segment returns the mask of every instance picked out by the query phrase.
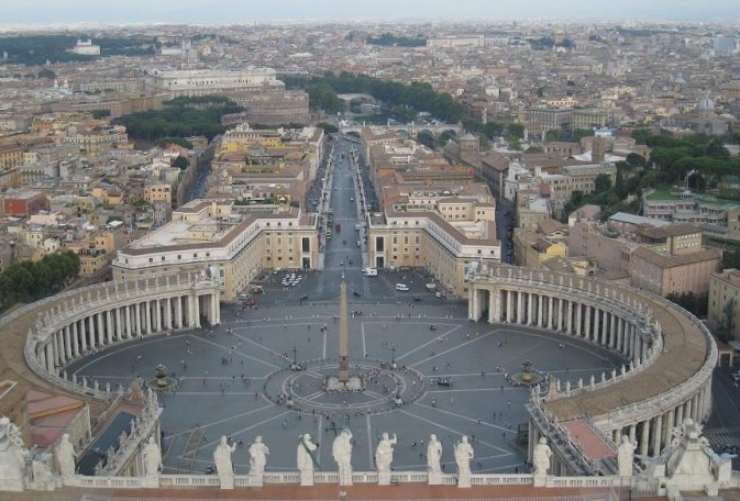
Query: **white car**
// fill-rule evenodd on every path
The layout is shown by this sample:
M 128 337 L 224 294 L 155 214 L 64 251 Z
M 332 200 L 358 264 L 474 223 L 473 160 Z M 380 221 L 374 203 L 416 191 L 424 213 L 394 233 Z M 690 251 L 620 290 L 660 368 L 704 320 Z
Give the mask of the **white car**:
M 431 283 L 427 283 L 425 286 L 426 289 L 432 291 L 436 289 L 436 284 L 433 282 L 429 282 Z
M 366 276 L 371 277 L 376 277 L 378 276 L 378 272 L 377 268 L 365 268 L 364 273 Z
M 405 284 L 401 283 L 397 283 L 395 286 L 395 290 L 398 291 L 408 291 L 410 290 L 408 286 Z

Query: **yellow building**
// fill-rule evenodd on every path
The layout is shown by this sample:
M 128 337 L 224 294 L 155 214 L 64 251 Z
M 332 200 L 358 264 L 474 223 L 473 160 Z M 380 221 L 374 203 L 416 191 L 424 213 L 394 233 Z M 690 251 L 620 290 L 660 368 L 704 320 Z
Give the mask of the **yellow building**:
M 144 200 L 151 204 L 155 202 L 163 202 L 169 205 L 172 205 L 172 189 L 170 185 L 165 183 L 156 183 L 152 184 L 148 184 L 144 189 Z

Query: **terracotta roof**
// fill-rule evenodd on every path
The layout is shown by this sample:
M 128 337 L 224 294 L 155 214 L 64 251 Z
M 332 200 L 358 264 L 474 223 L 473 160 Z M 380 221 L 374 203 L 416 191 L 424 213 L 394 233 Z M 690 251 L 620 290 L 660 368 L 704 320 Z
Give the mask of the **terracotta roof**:
M 660 239 L 669 237 L 701 233 L 702 229 L 692 224 L 684 223 L 677 223 L 658 227 L 646 225 L 641 225 L 638 230 L 638 233 L 646 237 L 657 239 Z
M 664 269 L 677 267 L 712 260 L 720 260 L 722 256 L 722 250 L 714 248 L 708 248 L 687 254 L 677 255 L 666 255 L 658 253 L 646 247 L 640 247 L 632 253 L 632 259 L 637 258 Z

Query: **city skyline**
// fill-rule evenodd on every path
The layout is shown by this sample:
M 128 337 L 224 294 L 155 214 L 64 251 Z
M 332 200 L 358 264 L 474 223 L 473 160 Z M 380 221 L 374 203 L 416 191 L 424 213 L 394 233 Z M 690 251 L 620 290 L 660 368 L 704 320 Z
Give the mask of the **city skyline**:
M 730 24 L 740 22 L 740 5 L 730 0 L 713 1 L 711 6 L 693 0 L 640 2 L 636 0 L 625 0 L 617 4 L 603 0 L 567 0 L 555 3 L 538 0 L 524 3 L 504 0 L 493 5 L 483 0 L 470 0 L 453 4 L 436 0 L 425 2 L 418 0 L 399 2 L 380 0 L 367 5 L 350 4 L 334 0 L 311 2 L 299 0 L 280 0 L 266 4 L 249 0 L 223 0 L 217 10 L 201 0 L 187 0 L 180 2 L 163 0 L 154 5 L 142 0 L 133 0 L 121 5 L 102 4 L 88 0 L 77 0 L 61 3 L 51 0 L 33 0 L 25 4 L 4 6 L 2 25 L 19 25 L 97 23 L 105 24 L 160 23 L 224 24 L 291 20 L 300 22 L 370 20 L 378 21 L 407 20 L 429 21 L 460 20 L 548 20 L 721 22 Z

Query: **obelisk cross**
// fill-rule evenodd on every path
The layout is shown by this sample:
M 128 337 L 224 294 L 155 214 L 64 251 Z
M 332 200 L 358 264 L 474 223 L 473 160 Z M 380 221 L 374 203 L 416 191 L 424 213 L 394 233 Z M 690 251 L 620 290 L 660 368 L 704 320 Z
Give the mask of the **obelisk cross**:
M 340 382 L 345 383 L 349 382 L 349 345 L 348 313 L 347 286 L 343 275 L 340 287 L 340 301 L 339 324 L 339 364 L 338 377 Z

